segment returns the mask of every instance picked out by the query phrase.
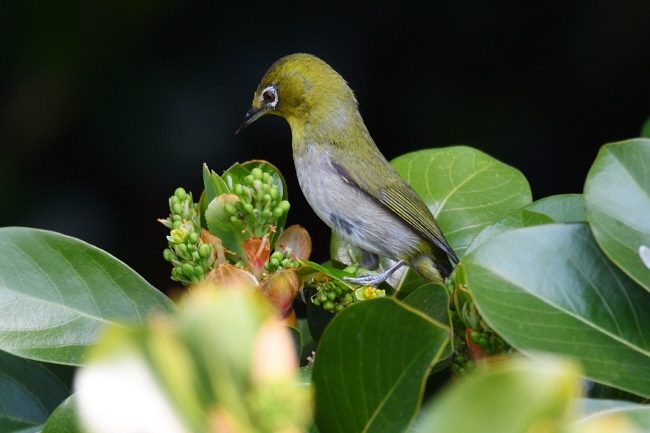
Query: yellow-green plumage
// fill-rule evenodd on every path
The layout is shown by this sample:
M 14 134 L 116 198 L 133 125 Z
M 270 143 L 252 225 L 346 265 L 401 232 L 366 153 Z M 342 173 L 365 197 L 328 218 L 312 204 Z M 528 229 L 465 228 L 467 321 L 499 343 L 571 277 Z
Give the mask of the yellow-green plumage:
M 286 118 L 291 127 L 294 160 L 300 185 L 307 200 L 318 216 L 342 238 L 364 250 L 366 258 L 375 258 L 379 255 L 397 260 L 398 264 L 383 274 L 351 279 L 355 282 L 377 284 L 385 279 L 404 262 L 431 281 L 441 282 L 451 271 L 450 256 L 453 262 L 458 261 L 427 206 L 407 182 L 400 177 L 379 151 L 371 137 L 358 110 L 357 100 L 345 80 L 326 63 L 314 56 L 307 54 L 293 54 L 280 59 L 268 70 L 255 93 L 252 106 L 248 112 L 240 129 L 266 114 L 274 114 Z

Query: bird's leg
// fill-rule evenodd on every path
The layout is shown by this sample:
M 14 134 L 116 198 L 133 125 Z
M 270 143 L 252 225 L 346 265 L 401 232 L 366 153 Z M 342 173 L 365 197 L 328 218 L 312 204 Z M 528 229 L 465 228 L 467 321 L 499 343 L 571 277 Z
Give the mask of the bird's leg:
M 360 284 L 367 285 L 376 286 L 383 282 L 391 275 L 406 263 L 401 259 L 388 269 L 378 274 L 373 274 L 369 273 L 361 275 L 357 277 L 344 277 L 343 280 L 356 284 Z

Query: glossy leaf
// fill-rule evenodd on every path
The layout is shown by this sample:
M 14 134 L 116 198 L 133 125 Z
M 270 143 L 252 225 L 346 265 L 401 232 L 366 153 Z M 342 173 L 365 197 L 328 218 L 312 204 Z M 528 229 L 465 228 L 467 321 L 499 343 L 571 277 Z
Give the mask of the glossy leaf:
M 549 216 L 556 222 L 566 223 L 577 222 L 587 222 L 584 204 L 584 198 L 582 194 L 562 194 L 560 195 L 555 195 L 543 198 L 527 205 L 524 209 L 544 214 Z
M 44 423 L 52 412 L 70 393 L 69 378 L 64 377 L 71 375 L 71 367 L 68 367 L 28 360 L 0 351 L 0 432 L 10 432 L 35 427 Z
M 585 185 L 585 202 L 589 221 L 596 240 L 608 257 L 636 281 L 650 291 L 650 273 L 639 255 L 639 246 L 650 245 L 650 139 L 635 139 L 603 146 L 589 172 Z
M 545 214 L 521 208 L 491 223 L 481 230 L 478 234 L 472 241 L 465 252 L 469 253 L 489 239 L 499 234 L 512 229 L 550 223 L 554 222 L 553 218 Z
M 230 192 L 228 185 L 214 171 L 210 171 L 204 163 L 203 170 L 203 177 L 205 192 L 207 203 L 209 203 L 215 198 L 219 195 Z
M 380 298 L 350 306 L 334 318 L 322 336 L 313 369 L 313 381 L 316 391 L 316 422 L 321 433 L 341 432 L 402 432 L 410 424 L 420 404 L 425 379 L 431 367 L 441 356 L 449 342 L 449 329 L 432 320 L 423 314 L 393 299 Z
M 445 390 L 424 409 L 424 413 L 413 431 L 419 433 L 439 432 L 444 433 L 482 433 L 486 432 L 513 433 L 540 432 L 561 433 L 561 425 L 565 423 L 574 398 L 578 396 L 580 391 L 579 371 L 571 362 L 546 358 L 543 363 L 522 359 L 517 359 L 490 364 L 487 372 L 479 371 Z
M 422 312 L 433 319 L 448 326 L 450 321 L 448 308 L 449 304 L 449 294 L 445 287 L 438 284 L 431 283 L 427 283 L 416 290 L 407 297 L 403 299 L 403 303 L 412 307 Z
M 489 223 L 531 202 L 532 196 L 528 182 L 520 171 L 499 161 L 476 149 L 464 146 L 454 146 L 445 148 L 423 150 L 406 154 L 394 159 L 391 163 L 423 199 L 438 221 L 446 238 L 459 257 L 463 255 L 471 240 Z
M 219 204 L 215 199 L 208 204 L 205 214 L 205 216 L 209 231 L 220 239 L 226 249 L 236 253 L 243 263 L 248 263 L 246 253 L 242 245 L 244 241 L 250 237 L 250 234 L 235 226 L 229 222 L 223 222 L 220 218 L 220 213 Z
M 81 433 L 82 430 L 78 423 L 76 405 L 76 395 L 74 394 L 69 397 L 56 408 L 45 424 L 42 433 Z
M 650 316 L 647 312 L 650 295 L 610 262 L 598 247 L 587 224 L 550 224 L 512 230 L 494 237 L 463 258 L 462 262 L 468 286 L 485 321 L 510 344 L 521 351 L 544 351 L 567 355 L 578 359 L 582 364 L 588 378 L 642 395 L 650 396 Z
M 172 312 L 175 308 L 171 301 L 126 265 L 107 253 L 77 239 L 47 231 L 23 228 L 1 228 L 0 236 L 0 349 L 22 357 L 50 362 L 75 365 L 82 363 L 84 349 L 95 342 L 99 333 L 108 323 L 145 322 L 150 313 L 157 311 Z

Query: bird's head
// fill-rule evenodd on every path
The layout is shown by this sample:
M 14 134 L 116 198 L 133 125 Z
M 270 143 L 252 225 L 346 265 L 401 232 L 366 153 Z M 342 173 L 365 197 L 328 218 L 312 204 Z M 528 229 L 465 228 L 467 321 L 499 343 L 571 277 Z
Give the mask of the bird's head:
M 252 106 L 246 114 L 237 132 L 241 130 L 262 116 L 268 114 L 274 114 L 286 118 L 292 126 L 307 123 L 316 123 L 323 120 L 328 115 L 352 108 L 356 113 L 357 107 L 357 101 L 352 91 L 343 78 L 326 63 L 313 55 L 300 53 L 290 55 L 282 58 L 273 64 L 264 76 L 254 95 Z

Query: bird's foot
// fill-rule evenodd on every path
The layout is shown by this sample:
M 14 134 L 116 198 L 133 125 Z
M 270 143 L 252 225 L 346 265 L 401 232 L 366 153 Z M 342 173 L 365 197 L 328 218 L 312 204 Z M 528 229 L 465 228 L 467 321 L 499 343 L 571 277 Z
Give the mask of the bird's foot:
M 368 273 L 355 277 L 344 277 L 343 279 L 348 282 L 355 284 L 377 286 L 383 282 L 391 275 L 406 263 L 404 261 L 400 260 L 388 269 L 378 274 Z

